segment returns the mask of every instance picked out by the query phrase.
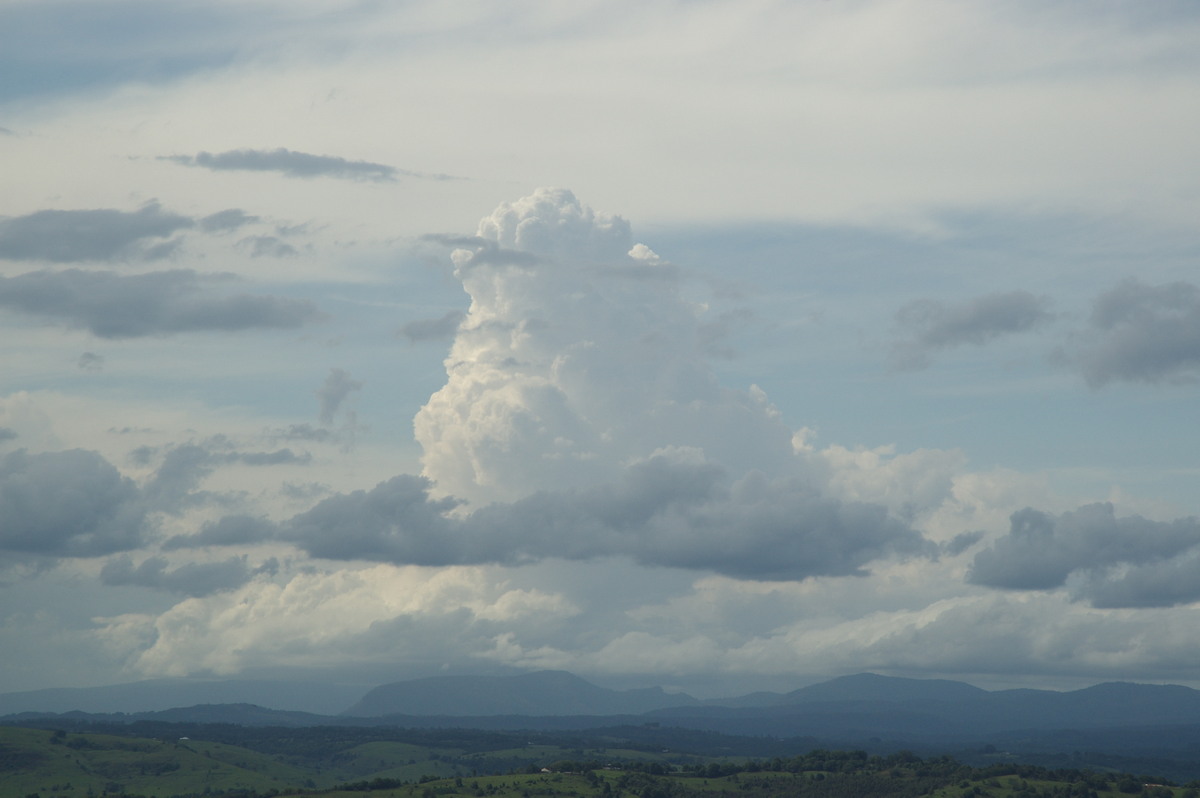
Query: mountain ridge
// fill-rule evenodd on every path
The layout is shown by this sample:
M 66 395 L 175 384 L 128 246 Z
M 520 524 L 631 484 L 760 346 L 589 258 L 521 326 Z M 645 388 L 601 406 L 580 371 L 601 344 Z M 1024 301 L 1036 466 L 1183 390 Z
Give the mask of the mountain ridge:
M 347 716 L 374 717 L 393 715 L 485 716 L 492 715 L 608 715 L 641 714 L 656 709 L 700 703 L 698 699 L 683 693 L 667 693 L 659 687 L 620 691 L 600 687 L 568 672 L 546 670 L 511 676 L 439 676 L 388 683 L 370 690 L 355 704 L 340 714 Z
M 343 687 L 322 693 L 329 685 L 236 680 L 190 683 L 180 680 L 158 680 L 99 688 L 75 688 L 0 695 L 0 716 L 70 712 L 130 714 L 178 711 L 192 718 L 206 716 L 232 723 L 352 723 L 356 717 L 372 723 L 401 719 L 408 724 L 466 722 L 497 726 L 527 718 L 555 726 L 570 725 L 608 718 L 755 734 L 800 735 L 900 736 L 915 740 L 939 738 L 949 734 L 1058 728 L 1097 729 L 1139 725 L 1200 724 L 1200 692 L 1187 686 L 1107 682 L 1072 691 L 1021 689 L 990 691 L 954 680 L 901 678 L 868 673 L 839 677 L 785 693 L 755 693 L 723 699 L 699 700 L 685 693 L 669 693 L 658 687 L 618 691 L 601 687 L 566 671 L 537 671 L 509 676 L 438 676 L 387 683 L 371 689 Z M 307 707 L 292 700 L 303 692 Z

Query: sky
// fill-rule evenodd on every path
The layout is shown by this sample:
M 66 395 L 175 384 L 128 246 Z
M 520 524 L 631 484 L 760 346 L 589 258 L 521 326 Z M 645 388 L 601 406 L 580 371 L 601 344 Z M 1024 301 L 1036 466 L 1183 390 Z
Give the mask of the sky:
M 1200 157 L 1200 8 L 1191 2 L 880 0 L 373 2 L 366 0 L 0 0 L 0 693 L 165 677 L 310 679 L 369 685 L 432 675 L 568 670 L 607 687 L 660 685 L 706 697 L 794 687 L 861 671 L 1005 687 L 1073 688 L 1110 680 L 1200 684 Z

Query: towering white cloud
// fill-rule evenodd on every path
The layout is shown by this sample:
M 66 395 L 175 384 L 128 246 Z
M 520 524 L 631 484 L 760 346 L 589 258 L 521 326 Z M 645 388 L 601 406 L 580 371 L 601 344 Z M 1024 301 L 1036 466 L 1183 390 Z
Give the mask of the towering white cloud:
M 472 300 L 446 362 L 448 380 L 415 417 L 416 438 L 424 448 L 424 473 L 442 491 L 478 502 L 512 500 L 539 490 L 578 487 L 613 478 L 623 464 L 669 446 L 695 447 L 736 475 L 753 468 L 776 471 L 791 460 L 790 434 L 760 397 L 719 386 L 703 353 L 703 308 L 687 303 L 680 295 L 680 273 L 642 244 L 634 245 L 627 221 L 595 213 L 565 190 L 539 189 L 533 195 L 503 205 L 479 224 L 478 237 L 453 253 L 455 273 Z

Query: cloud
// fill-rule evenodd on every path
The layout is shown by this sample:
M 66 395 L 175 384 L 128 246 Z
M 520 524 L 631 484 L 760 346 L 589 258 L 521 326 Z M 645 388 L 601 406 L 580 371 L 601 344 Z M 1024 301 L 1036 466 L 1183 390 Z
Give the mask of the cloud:
M 345 663 L 349 651 L 357 663 L 384 662 L 394 675 L 397 659 L 396 641 L 403 641 L 405 668 L 427 663 L 434 670 L 449 660 L 463 661 L 485 647 L 501 629 L 527 631 L 545 628 L 577 613 L 577 609 L 559 595 L 540 590 L 512 588 L 480 568 L 421 569 L 380 565 L 364 569 L 343 569 L 330 573 L 311 571 L 276 580 L 252 580 L 237 590 L 181 602 L 160 616 L 130 615 L 104 619 L 99 633 L 111 646 L 129 649 L 134 654 L 132 666 L 145 675 L 186 675 L 199 672 L 230 674 L 253 666 L 277 666 L 282 660 L 294 666 L 319 667 Z
M 1024 291 L 990 294 L 957 304 L 948 304 L 926 299 L 909 302 L 896 313 L 896 324 L 908 336 L 897 342 L 892 351 L 892 361 L 898 369 L 919 369 L 928 366 L 932 352 L 967 344 L 982 345 L 1000 336 L 1027 331 L 1053 318 L 1047 309 L 1049 300 Z
M 718 466 L 703 460 L 696 451 L 664 451 L 629 467 L 619 482 L 589 488 L 539 492 L 512 503 L 496 503 L 462 517 L 451 514 L 462 504 L 453 498 L 432 499 L 428 479 L 398 476 L 371 489 L 328 498 L 282 525 L 279 535 L 315 557 L 421 565 L 518 564 L 553 558 L 581 561 L 625 556 L 643 565 L 702 570 L 751 579 L 801 580 L 809 577 L 864 575 L 869 562 L 887 557 L 934 555 L 934 547 L 878 505 L 827 499 L 794 479 L 771 480 L 756 472 L 730 484 Z
M 468 562 L 475 557 L 464 546 L 459 524 L 446 517 L 445 513 L 459 505 L 457 500 L 447 498 L 434 500 L 429 497 L 429 481 L 419 477 L 401 475 L 382 483 L 369 491 L 358 491 L 327 498 L 308 511 L 293 518 L 284 527 L 280 536 L 298 545 L 312 556 L 338 560 L 360 559 L 414 565 L 443 565 Z
M 130 557 L 124 556 L 109 560 L 101 570 L 100 577 L 103 584 L 111 586 L 141 586 L 196 597 L 237 589 L 261 573 L 271 573 L 277 570 L 279 564 L 272 559 L 257 568 L 250 568 L 245 556 L 232 557 L 220 562 L 188 563 L 169 570 L 169 560 L 160 556 L 149 557 L 136 566 Z
M 69 451 L 31 454 L 21 449 L 0 458 L 0 553 L 71 557 L 90 557 L 134 549 L 143 544 L 148 528 L 146 509 L 137 486 L 97 453 L 78 449 Z
M 348 372 L 339 368 L 332 368 L 322 386 L 315 392 L 319 402 L 319 420 L 324 424 L 331 424 L 338 410 L 343 402 L 352 392 L 360 390 L 364 384 L 351 378 Z
M 291 257 L 296 256 L 300 253 L 295 247 L 274 236 L 260 235 L 258 236 L 251 236 L 240 240 L 237 244 L 249 250 L 251 257 Z
M 437 319 L 426 319 L 406 323 L 401 329 L 400 333 L 412 343 L 452 338 L 466 315 L 461 311 L 452 310 Z
M 1100 606 L 1163 606 L 1200 599 L 1200 581 L 1188 578 L 1198 575 L 1197 558 L 1200 554 L 1200 519 L 1189 517 L 1167 522 L 1152 521 L 1136 515 L 1118 518 L 1111 503 L 1090 504 L 1058 516 L 1027 508 L 1012 515 L 1009 532 L 975 556 L 967 580 L 974 584 L 1016 590 L 1052 590 L 1070 585 L 1074 596 Z
M 220 466 L 235 464 L 254 466 L 268 466 L 288 464 L 306 464 L 312 460 L 309 454 L 299 455 L 287 448 L 266 452 L 251 452 L 232 450 L 228 441 L 219 436 L 202 444 L 190 443 L 174 446 L 167 450 L 153 476 L 146 484 L 143 490 L 147 503 L 160 511 L 176 514 L 191 506 L 218 498 L 213 494 L 198 491 L 199 486 L 205 478 Z M 150 462 L 153 452 L 139 448 L 134 454 L 144 465 Z
M 317 427 L 306 423 L 301 424 L 292 424 L 285 428 L 268 429 L 267 433 L 272 439 L 295 440 L 313 442 L 328 442 L 337 438 L 337 432 Z
M 434 175 L 408 171 L 384 164 L 365 161 L 354 161 L 334 156 L 318 155 L 279 148 L 274 150 L 239 149 L 218 153 L 200 152 L 193 156 L 183 155 L 164 156 L 163 160 L 169 160 L 186 166 L 201 167 L 216 171 L 232 170 L 243 171 L 271 171 L 295 178 L 329 177 L 354 180 L 393 181 L 400 177 L 428 178 L 442 180 L 451 178 L 446 175 Z
M 167 551 L 190 548 L 199 548 L 211 546 L 231 546 L 250 545 L 272 540 L 277 532 L 277 526 L 266 518 L 241 515 L 230 515 L 205 524 L 196 534 L 172 536 L 164 542 L 162 548 Z
M 80 210 L 43 210 L 24 216 L 0 219 L 0 258 L 12 260 L 40 260 L 61 263 L 98 260 L 129 259 L 155 260 L 169 255 L 178 242 L 162 241 L 178 231 L 194 227 L 196 222 L 188 217 L 164 211 L 157 202 L 149 202 L 134 213 L 110 209 Z
M 215 465 L 213 457 L 206 448 L 195 444 L 184 444 L 170 449 L 144 489 L 145 500 L 152 506 L 161 511 L 177 514 L 187 507 L 204 501 L 210 497 L 206 494 L 198 494 L 196 490 L 203 479 L 211 473 Z M 139 458 L 148 462 L 150 452 L 138 452 Z
M 98 372 L 103 370 L 104 360 L 104 356 L 91 352 L 83 352 L 77 361 L 77 365 L 80 370 L 92 372 Z
M 38 271 L 0 279 L 0 307 L 59 321 L 84 329 L 99 337 L 112 339 L 204 331 L 236 331 L 259 328 L 291 329 L 317 321 L 322 317 L 310 301 L 271 296 L 242 294 L 226 295 L 212 291 L 208 286 L 233 279 L 227 275 L 203 275 L 191 270 L 175 270 L 123 276 L 110 271 L 63 270 L 59 271 Z
M 763 396 L 721 386 L 706 355 L 711 343 L 700 308 L 681 297 L 679 272 L 633 240 L 629 223 L 620 217 L 597 214 L 563 189 L 539 189 L 529 196 L 500 206 L 480 222 L 477 237 L 454 239 L 455 274 L 472 300 L 469 311 L 460 322 L 446 363 L 447 381 L 414 417 L 415 434 L 423 449 L 423 472 L 443 492 L 475 502 L 511 501 L 538 490 L 576 488 L 614 480 L 625 465 L 664 447 L 694 447 L 735 476 L 755 468 L 771 474 L 801 467 L 791 449 L 791 434 Z
M 1079 345 L 1074 356 L 1089 385 L 1097 389 L 1113 381 L 1157 383 L 1194 382 L 1200 374 L 1200 287 L 1186 281 L 1152 286 L 1131 278 L 1094 299 L 1089 329 L 1078 334 Z
M 245 225 L 259 221 L 259 217 L 246 214 L 242 209 L 227 209 L 202 218 L 198 222 L 200 229 L 206 232 L 224 232 L 234 230 Z

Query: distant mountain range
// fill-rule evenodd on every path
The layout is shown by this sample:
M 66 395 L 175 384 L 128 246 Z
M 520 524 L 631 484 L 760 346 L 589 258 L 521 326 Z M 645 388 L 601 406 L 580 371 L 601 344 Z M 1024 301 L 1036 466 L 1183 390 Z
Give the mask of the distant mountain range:
M 484 716 L 507 715 L 545 716 L 586 715 L 637 715 L 663 708 L 700 705 L 698 700 L 685 694 L 670 694 L 658 688 L 617 691 L 599 687 L 566 671 L 540 671 L 514 676 L 498 677 L 444 676 L 391 683 L 376 687 L 342 714 L 350 716 L 373 717 L 392 715 L 435 716 Z
M 85 688 L 56 688 L 0 694 L 0 716 L 28 712 L 138 713 L 159 711 L 202 704 L 255 704 L 265 707 L 331 715 L 339 713 L 362 696 L 367 687 L 324 683 L 259 680 L 216 680 L 156 679 L 124 684 Z
M 1028 689 L 989 691 L 956 681 L 907 679 L 868 674 L 842 677 L 784 694 L 758 693 L 735 698 L 705 701 L 655 688 L 621 691 L 602 688 L 564 671 L 543 671 L 505 677 L 445 676 L 397 682 L 370 689 L 294 683 L 242 681 L 204 682 L 161 680 L 100 688 L 0 694 L 0 712 L 10 724 L 17 713 L 126 713 L 124 718 L 196 723 L 219 722 L 247 725 L 390 724 L 408 726 L 455 726 L 480 728 L 579 729 L 621 724 L 638 725 L 649 723 L 732 734 L 819 738 L 825 740 L 892 740 L 921 745 L 1045 738 L 1049 732 L 1082 734 L 1090 738 L 1135 726 L 1144 730 L 1190 727 L 1186 735 L 1200 736 L 1200 692 L 1184 686 L 1109 683 L 1069 692 Z

